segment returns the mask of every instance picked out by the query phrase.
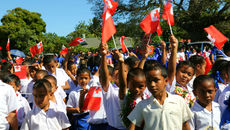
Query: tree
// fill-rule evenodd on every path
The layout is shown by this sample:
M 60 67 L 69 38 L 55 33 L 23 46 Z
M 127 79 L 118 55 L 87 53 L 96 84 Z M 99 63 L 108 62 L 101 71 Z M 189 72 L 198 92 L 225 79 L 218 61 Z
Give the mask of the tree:
M 46 31 L 46 23 L 42 20 L 41 15 L 40 13 L 33 12 L 27 11 L 29 10 L 23 9 L 18 7 L 12 10 L 7 11 L 8 14 L 4 15 L 2 19 L 1 20 L 2 24 L 0 27 L 0 40 L 3 41 L 4 44 L 6 44 L 8 38 L 10 38 L 10 43 L 11 41 L 10 48 L 12 48 L 22 50 L 28 54 L 29 53 L 29 49 L 33 44 L 37 43 L 42 39 L 43 35 Z
M 192 39 L 193 41 L 202 40 L 207 40 L 206 35 L 203 29 L 208 26 L 213 24 L 215 26 L 228 37 L 230 37 L 230 26 L 226 26 L 230 24 L 230 0 L 172 0 L 173 4 L 174 4 L 175 26 L 173 26 L 173 30 L 177 37 L 182 38 Z M 140 35 L 139 29 L 137 29 L 142 19 L 153 9 L 157 7 L 161 7 L 161 14 L 163 11 L 163 0 L 124 0 L 126 1 L 116 0 L 120 3 L 115 14 L 113 17 L 116 22 L 119 26 L 123 25 L 120 22 L 124 23 L 126 29 L 121 28 L 124 30 L 117 32 L 120 34 L 124 31 L 123 34 L 128 34 L 133 36 L 136 35 Z M 92 8 L 96 17 L 101 18 L 104 3 L 100 0 L 87 0 L 91 3 L 95 5 Z M 162 27 L 166 32 L 169 28 L 164 22 Z M 227 25 L 223 25 L 225 22 Z M 166 34 L 164 33 L 163 37 Z

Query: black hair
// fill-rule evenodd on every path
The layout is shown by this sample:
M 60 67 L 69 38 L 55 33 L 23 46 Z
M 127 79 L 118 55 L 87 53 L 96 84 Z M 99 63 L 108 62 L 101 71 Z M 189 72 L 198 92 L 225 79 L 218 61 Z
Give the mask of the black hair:
M 4 80 L 5 78 L 6 77 L 12 73 L 8 70 L 1 70 L 0 73 L 0 80 Z
M 57 61 L 54 56 L 55 55 L 46 55 L 43 59 L 43 64 L 46 65 L 53 61 L 56 62 L 57 62 Z
M 166 68 L 158 62 L 154 60 L 149 60 L 148 62 L 147 60 L 144 66 L 144 72 L 146 73 L 152 70 L 160 70 L 161 71 L 161 75 L 165 78 L 169 77 L 168 76 Z
M 223 50 L 225 54 L 229 52 L 230 52 L 230 42 L 228 40 L 224 45 Z
M 216 61 L 215 61 L 214 65 L 212 67 L 212 74 L 214 77 L 217 76 L 217 72 L 218 70 L 220 75 L 221 74 L 224 72 L 229 72 L 227 71 L 228 69 L 229 61 L 223 60 L 218 60 Z
M 131 69 L 136 68 L 134 67 L 138 64 L 139 60 L 138 58 L 134 56 L 132 56 L 128 57 L 125 61 L 125 65 L 126 63 L 129 67 Z
M 2 62 L 1 70 L 10 70 L 14 67 L 13 66 L 10 62 L 4 62 L 3 64 Z
M 86 68 L 82 67 L 84 68 L 79 68 L 77 71 L 77 76 L 78 76 L 82 73 L 88 73 L 90 77 L 90 70 Z
M 196 66 L 196 65 L 200 64 L 200 65 L 206 62 L 205 61 L 205 60 L 203 56 L 198 55 L 194 55 L 190 57 L 189 60 L 193 65 L 195 68 Z
M 143 70 L 139 68 L 135 68 L 131 69 L 128 73 L 127 78 L 127 82 L 128 82 L 134 77 L 139 77 L 137 76 L 145 77 L 145 74 Z
M 10 74 L 10 75 L 4 77 L 3 82 L 7 83 L 14 82 L 16 86 L 19 86 L 20 84 L 20 78 L 14 74 Z
M 70 70 L 71 66 L 76 64 L 72 61 L 68 61 L 67 65 L 67 69 Z
M 203 82 L 209 80 L 207 81 L 211 81 L 215 86 L 215 83 L 213 77 L 212 77 L 209 75 L 198 75 L 200 76 L 196 77 L 193 83 L 193 89 L 195 90 L 200 86 L 202 85 L 199 85 Z
M 99 55 L 95 56 L 90 56 L 87 62 L 87 65 L 90 70 L 91 71 L 93 75 L 99 70 L 97 69 L 93 69 L 96 68 L 94 67 L 99 68 L 101 61 L 100 63 L 101 59 Z
M 51 79 L 54 83 L 56 87 L 57 85 L 57 80 L 54 76 L 50 75 L 46 75 L 43 79 L 48 79 L 46 80 Z
M 184 66 L 187 66 L 192 67 L 194 71 L 193 76 L 195 73 L 195 68 L 193 64 L 189 61 L 180 61 L 176 68 L 176 72 L 177 71 Z
M 36 74 L 35 75 L 41 74 L 44 78 L 46 75 L 49 75 L 47 71 L 45 70 L 40 70 L 36 71 Z
M 48 93 L 52 92 L 52 88 L 51 84 L 48 80 L 44 79 L 39 79 L 41 80 L 37 80 L 34 85 L 33 87 L 33 91 L 35 89 L 42 88 L 46 89 L 47 93 Z

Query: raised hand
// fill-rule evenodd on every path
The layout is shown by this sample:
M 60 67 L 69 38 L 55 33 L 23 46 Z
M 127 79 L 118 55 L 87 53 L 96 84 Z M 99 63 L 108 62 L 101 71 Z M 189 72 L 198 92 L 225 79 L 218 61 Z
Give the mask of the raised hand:
M 179 47 L 178 46 L 178 41 L 174 35 L 171 35 L 169 41 L 170 39 L 170 43 L 173 48 Z
M 103 55 L 107 55 L 108 51 L 108 45 L 106 44 L 100 44 L 99 49 L 100 47 L 100 54 Z
M 115 60 L 118 60 L 120 62 L 124 62 L 123 56 L 121 54 L 118 49 L 116 49 L 113 51 L 114 55 L 113 55 Z

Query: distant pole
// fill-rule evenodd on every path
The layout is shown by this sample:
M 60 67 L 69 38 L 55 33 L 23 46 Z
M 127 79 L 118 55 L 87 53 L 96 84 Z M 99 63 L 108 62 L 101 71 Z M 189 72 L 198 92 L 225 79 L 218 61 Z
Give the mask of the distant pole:
M 116 50 L 117 48 L 115 41 L 113 34 L 112 36 L 113 41 L 115 48 Z

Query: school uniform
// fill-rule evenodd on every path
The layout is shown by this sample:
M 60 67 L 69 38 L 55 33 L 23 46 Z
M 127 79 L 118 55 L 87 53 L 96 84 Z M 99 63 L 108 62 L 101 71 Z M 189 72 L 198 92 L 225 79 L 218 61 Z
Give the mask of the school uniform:
M 230 128 L 230 107 L 227 108 L 227 110 L 226 108 L 222 114 L 221 120 L 220 127 L 222 130 L 229 130 Z
M 227 107 L 228 107 L 230 92 L 230 86 L 227 86 L 224 90 L 220 95 L 218 101 L 219 104 L 220 106 L 222 114 Z
M 17 113 L 18 125 L 19 127 L 19 129 L 22 124 L 26 115 L 27 115 L 30 110 L 31 112 L 31 109 L 27 100 L 23 97 L 22 97 L 21 93 L 17 91 L 16 93 L 17 103 L 17 111 L 16 109 Z
M 90 126 L 88 122 L 86 121 L 88 120 L 90 116 L 89 117 L 89 112 L 87 111 L 83 113 L 72 113 L 74 122 L 73 120 L 72 128 L 75 130 L 86 130 L 90 129 Z M 82 89 L 82 87 L 78 85 L 74 90 L 70 92 L 68 101 L 67 102 L 67 107 L 73 107 L 71 108 L 79 107 L 80 93 L 80 92 Z M 87 84 L 86 88 L 88 89 L 89 87 Z
M 209 129 L 213 127 L 213 129 L 218 130 L 219 130 L 219 127 L 221 119 L 221 113 L 219 104 L 213 101 L 212 104 L 212 110 L 211 112 L 207 110 L 207 109 L 203 107 L 196 101 L 191 109 L 194 114 L 194 116 L 189 122 L 189 123 L 191 130 L 202 130 Z
M 50 101 L 49 108 L 47 112 L 44 112 L 41 108 L 37 107 L 36 107 L 31 111 L 29 112 L 25 118 L 25 119 L 22 125 L 21 130 L 59 130 L 64 129 L 70 127 L 70 124 L 68 119 L 66 115 L 57 105 Z
M 68 96 L 69 94 L 73 89 L 77 87 L 72 79 L 70 79 L 72 78 L 68 79 L 68 81 L 70 88 L 69 90 L 65 90 L 65 92 Z
M 34 100 L 33 102 L 33 95 L 32 94 L 33 90 L 33 86 L 35 82 L 34 82 L 32 79 L 28 85 L 26 93 L 26 96 L 25 96 L 27 100 L 30 105 L 31 109 L 32 108 Z
M 70 78 L 62 68 L 56 68 L 56 74 L 50 73 L 52 72 L 47 71 L 49 75 L 50 75 L 54 76 L 57 80 L 57 85 L 58 87 L 65 86 L 66 80 L 67 82 Z
M 103 97 L 102 91 L 101 91 L 97 92 L 100 94 L 101 100 L 100 109 L 96 111 L 92 111 L 92 110 L 89 111 L 90 117 L 88 121 L 91 127 L 91 130 L 106 130 L 108 126 L 107 118 L 104 106 Z M 99 81 L 99 77 L 97 76 L 92 76 L 91 81 L 90 79 L 89 86 L 91 87 L 100 86 L 101 88 L 101 85 Z M 102 90 L 102 88 L 100 89 Z
M 25 79 L 20 79 L 21 86 L 20 91 L 20 93 L 24 94 L 27 93 L 28 84 L 34 79 L 30 78 L 29 79 L 27 78 Z
M 3 130 L 8 130 L 9 128 L 9 124 L 7 120 L 6 119 L 6 118 L 10 112 L 15 111 L 17 108 L 17 100 L 15 92 L 12 86 L 9 85 L 4 83 L 0 80 L 0 129 Z
M 219 87 L 217 91 L 216 92 L 215 96 L 214 101 L 218 103 L 218 101 L 219 97 L 226 87 L 226 85 L 221 83 L 218 83 L 218 87 Z
M 59 93 L 55 91 L 54 94 L 55 99 L 56 101 L 56 105 L 63 109 L 63 110 L 66 114 L 66 105 L 64 101 L 63 97 L 61 97 Z
M 157 100 L 157 99 L 152 96 L 149 98 L 138 103 L 131 113 L 129 114 L 128 119 L 134 124 L 140 128 L 144 120 L 144 130 L 154 130 L 152 129 L 161 130 L 181 130 L 182 128 L 182 124 L 192 118 L 193 114 L 187 105 L 182 97 L 168 93 L 168 95 L 164 102 L 162 106 Z

